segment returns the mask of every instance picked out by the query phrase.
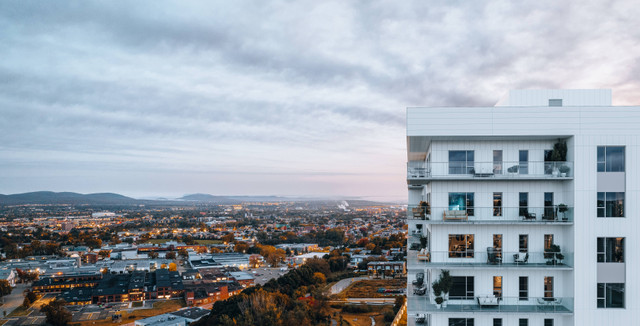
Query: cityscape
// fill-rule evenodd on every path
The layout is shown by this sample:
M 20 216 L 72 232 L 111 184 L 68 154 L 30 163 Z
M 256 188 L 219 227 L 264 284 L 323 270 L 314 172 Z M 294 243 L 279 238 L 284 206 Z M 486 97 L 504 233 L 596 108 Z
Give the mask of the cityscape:
M 444 1 L 201 1 L 32 1 L 0 1 L 0 326 L 207 326 L 532 326 L 635 325 L 640 308 L 634 276 L 640 265 L 636 196 L 640 187 L 640 177 L 634 170 L 640 147 L 640 35 L 637 22 L 640 6 L 629 0 L 568 2 Z

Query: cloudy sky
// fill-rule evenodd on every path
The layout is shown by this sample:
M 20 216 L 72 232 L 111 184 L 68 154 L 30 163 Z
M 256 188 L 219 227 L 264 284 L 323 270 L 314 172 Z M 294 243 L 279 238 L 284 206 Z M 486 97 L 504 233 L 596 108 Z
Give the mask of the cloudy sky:
M 202 1 L 104 1 L 98 2 L 6 1 L 0 3 L 0 194 L 42 190 L 88 192 L 116 192 L 132 196 L 177 196 L 188 193 L 249 195 L 358 196 L 378 199 L 401 200 L 406 197 L 405 108 L 409 106 L 493 105 L 511 88 L 612 88 L 615 105 L 640 104 L 640 24 L 640 7 L 633 1 L 564 2 L 404 1 L 373 2 L 355 1 Z

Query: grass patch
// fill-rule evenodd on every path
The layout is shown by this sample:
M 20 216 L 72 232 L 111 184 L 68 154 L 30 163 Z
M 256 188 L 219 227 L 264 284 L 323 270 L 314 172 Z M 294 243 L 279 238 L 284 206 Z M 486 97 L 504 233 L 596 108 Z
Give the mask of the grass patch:
M 184 299 L 178 300 L 167 300 L 155 302 L 152 309 L 143 309 L 130 312 L 122 312 L 120 322 L 116 323 L 112 322 L 110 317 L 107 319 L 91 321 L 93 320 L 75 323 L 71 323 L 70 325 L 81 326 L 92 326 L 96 325 L 98 326 L 119 325 L 131 323 L 136 320 L 142 319 L 166 313 L 175 311 L 186 306 Z
M 143 302 L 135 301 L 137 302 L 133 302 L 132 304 L 132 308 L 138 308 L 143 306 Z
M 201 245 L 219 244 L 223 244 L 223 241 L 221 240 L 210 240 L 204 239 L 206 240 L 194 240 L 195 243 Z
M 8 317 L 18 317 L 27 316 L 30 312 L 30 308 L 26 308 L 21 305 L 22 306 L 19 306 L 11 312 L 11 313 L 6 316 Z
M 386 298 L 399 294 L 379 293 L 378 289 L 382 288 L 387 289 L 406 289 L 406 279 L 387 279 L 383 280 L 363 280 L 352 283 L 340 294 L 347 298 Z

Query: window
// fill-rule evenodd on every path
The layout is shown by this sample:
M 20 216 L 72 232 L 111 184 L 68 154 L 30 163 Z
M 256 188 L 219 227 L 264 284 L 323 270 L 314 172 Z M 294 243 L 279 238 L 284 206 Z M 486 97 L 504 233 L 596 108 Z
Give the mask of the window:
M 526 253 L 528 252 L 528 235 L 521 234 L 520 236 L 519 234 L 519 252 Z
M 493 173 L 496 174 L 502 174 L 503 156 L 503 151 L 501 150 L 494 150 L 493 153 Z
M 474 193 L 449 193 L 449 210 L 467 210 L 467 215 L 472 216 L 474 215 Z
M 449 258 L 474 258 L 474 234 L 449 234 Z
M 554 291 L 553 290 L 553 277 L 547 276 L 548 277 L 544 277 L 544 298 L 553 298 Z
M 522 174 L 528 174 L 528 160 L 529 162 L 528 155 L 528 150 L 520 150 L 519 153 L 519 173 Z
M 528 193 L 526 192 L 520 192 L 519 195 L 519 216 L 528 216 Z
M 554 238 L 553 234 L 545 234 L 544 237 L 544 250 L 545 252 L 550 250 L 552 245 L 554 244 Z
M 493 321 L 493 326 L 501 326 L 503 325 L 502 320 L 502 318 L 494 318 Z
M 544 326 L 554 326 L 554 319 L 551 319 L 548 318 L 544 319 Z
M 474 276 L 452 276 L 452 286 L 449 295 L 450 299 L 459 299 L 474 300 Z
M 625 192 L 597 192 L 597 217 L 624 217 L 624 212 Z
M 543 219 L 550 220 L 555 220 L 556 216 L 556 209 L 554 205 L 554 193 L 550 192 L 545 192 L 544 195 L 544 214 Z
M 449 174 L 474 174 L 474 151 L 449 151 Z
M 502 296 L 502 276 L 494 276 L 493 279 L 493 295 L 498 298 L 501 298 Z
M 520 318 L 519 320 L 519 324 L 517 325 L 522 326 L 528 326 L 528 319 L 524 318 Z
M 624 263 L 624 238 L 620 237 L 616 238 L 603 238 L 599 237 L 597 240 L 597 262 L 602 263 L 609 263 L 613 262 L 618 263 Z
M 624 299 L 625 283 L 597 283 L 597 308 L 624 308 Z
M 474 326 L 474 319 L 472 318 L 449 318 L 449 321 L 448 325 L 451 326 Z
M 597 172 L 625 172 L 625 148 L 621 146 L 599 146 L 597 149 Z
M 549 107 L 559 107 L 563 106 L 563 100 L 561 99 L 549 99 L 548 102 Z
M 500 192 L 494 192 L 493 195 L 493 216 L 502 216 L 502 198 L 503 194 Z
M 519 279 L 519 300 L 528 300 L 528 277 L 526 276 L 520 276 Z

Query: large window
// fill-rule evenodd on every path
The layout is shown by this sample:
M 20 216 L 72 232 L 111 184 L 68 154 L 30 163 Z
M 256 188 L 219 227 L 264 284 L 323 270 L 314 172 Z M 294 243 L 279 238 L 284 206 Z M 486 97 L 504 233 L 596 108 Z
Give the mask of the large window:
M 548 277 L 544 277 L 544 297 L 547 298 L 553 298 L 554 296 L 554 278 L 550 276 L 546 276 Z
M 545 319 L 544 320 L 544 326 L 554 326 L 554 319 L 547 318 Z
M 493 321 L 493 326 L 503 326 L 502 319 L 503 318 L 494 318 Z
M 493 173 L 496 174 L 502 174 L 503 158 L 503 151 L 501 150 L 494 150 L 493 153 Z
M 449 174 L 474 174 L 474 151 L 449 151 Z
M 449 258 L 474 258 L 474 234 L 449 234 Z
M 520 318 L 519 320 L 519 324 L 517 325 L 522 326 L 527 326 L 529 325 L 528 320 L 529 319 L 524 318 Z
M 501 192 L 494 192 L 493 195 L 493 216 L 502 216 L 502 201 L 503 193 Z
M 520 150 L 519 153 L 519 173 L 522 174 L 528 174 L 529 156 L 529 154 L 528 150 Z
M 524 234 L 520 234 L 519 237 L 519 252 L 526 253 L 528 252 L 528 235 Z
M 451 326 L 474 326 L 474 319 L 472 318 L 449 318 L 449 321 L 448 325 Z
M 474 216 L 474 193 L 449 193 L 449 210 L 466 210 L 468 216 Z
M 624 308 L 624 301 L 625 297 L 624 293 L 625 289 L 625 283 L 597 283 L 597 308 Z
M 459 299 L 474 300 L 474 276 L 452 276 L 452 286 L 449 295 L 450 299 Z
M 625 148 L 621 146 L 599 146 L 597 149 L 597 172 L 625 172 Z
M 502 276 L 494 276 L 493 279 L 493 295 L 498 298 L 502 298 L 503 286 L 502 280 Z
M 520 192 L 519 195 L 519 216 L 529 217 L 528 206 L 528 193 L 526 192 Z
M 597 217 L 624 217 L 624 212 L 625 192 L 597 192 Z
M 528 300 L 528 277 L 526 276 L 520 276 L 519 279 L 519 300 Z
M 620 237 L 616 238 L 606 238 L 599 237 L 597 240 L 597 261 L 602 263 L 619 262 L 621 263 L 624 262 L 624 238 Z

